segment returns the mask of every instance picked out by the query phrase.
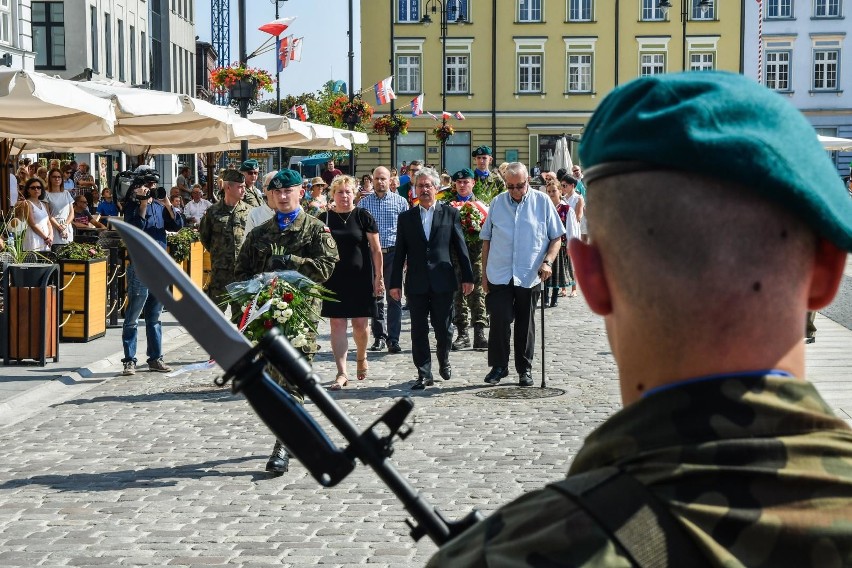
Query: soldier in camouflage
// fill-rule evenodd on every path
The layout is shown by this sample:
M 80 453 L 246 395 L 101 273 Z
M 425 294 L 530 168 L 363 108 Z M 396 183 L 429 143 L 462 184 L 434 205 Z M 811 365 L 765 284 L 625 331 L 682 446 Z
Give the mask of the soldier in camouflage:
M 242 200 L 245 190 L 244 175 L 236 170 L 227 170 L 223 177 L 223 198 L 208 209 L 202 218 L 199 229 L 201 242 L 211 256 L 211 274 L 206 293 L 224 312 L 226 305 L 224 301 L 226 286 L 236 280 L 234 274 L 236 260 L 244 241 L 246 224 L 251 208 Z M 232 321 L 239 321 L 241 314 L 241 308 L 238 302 L 230 302 Z
M 336 244 L 327 226 L 301 209 L 300 200 L 304 194 L 301 175 L 297 172 L 289 169 L 282 169 L 270 180 L 269 191 L 272 196 L 271 205 L 276 208 L 275 216 L 252 230 L 247 236 L 237 259 L 235 274 L 237 281 L 247 280 L 260 273 L 278 270 L 294 270 L 318 283 L 323 283 L 330 277 L 339 258 Z M 289 454 L 277 439 L 265 469 L 274 475 L 280 475 L 288 470 Z M 280 374 L 274 373 L 278 381 L 298 402 L 303 403 L 304 395 Z M 316 333 L 310 333 L 307 344 L 301 348 L 308 361 L 312 361 L 317 348 Z M 317 315 L 321 311 L 317 301 L 313 309 Z
M 475 181 L 484 184 L 488 193 L 495 195 L 505 190 L 505 183 L 498 173 L 490 170 L 493 160 L 492 151 L 491 147 L 483 145 L 476 148 L 472 153 L 475 164 L 474 175 L 475 173 Z
M 261 191 L 255 186 L 259 176 L 259 162 L 253 158 L 245 161 L 240 165 L 239 170 L 245 177 L 246 190 L 242 199 L 251 208 L 262 206 L 264 202 L 264 197 Z
M 604 317 L 626 407 L 593 432 L 573 461 L 567 478 L 515 500 L 444 546 L 429 566 L 642 566 L 815 567 L 852 565 L 852 429 L 832 412 L 812 385 L 804 380 L 806 344 L 800 339 L 805 312 L 827 306 L 837 293 L 852 240 L 852 203 L 809 122 L 789 102 L 748 78 L 727 72 L 660 74 L 619 86 L 602 101 L 586 128 L 579 152 L 586 170 L 590 242 L 570 241 L 570 252 L 585 299 L 593 311 Z
M 479 350 L 484 350 L 488 348 L 488 341 L 484 331 L 488 323 L 485 305 L 485 295 L 482 289 L 482 240 L 471 240 L 466 233 L 466 243 L 473 271 L 474 281 L 473 293 L 466 296 L 458 289 L 454 295 L 454 314 L 453 323 L 457 331 L 457 336 L 451 347 L 453 351 L 471 347 L 471 343 L 468 330 L 472 322 L 474 330 L 473 348 Z M 452 177 L 455 187 L 454 200 L 450 204 L 459 209 L 465 203 L 471 203 L 487 216 L 488 207 L 476 197 L 473 192 L 475 174 L 471 169 L 466 168 L 454 173 Z M 452 258 L 458 279 L 461 281 L 461 275 L 457 259 L 453 253 Z

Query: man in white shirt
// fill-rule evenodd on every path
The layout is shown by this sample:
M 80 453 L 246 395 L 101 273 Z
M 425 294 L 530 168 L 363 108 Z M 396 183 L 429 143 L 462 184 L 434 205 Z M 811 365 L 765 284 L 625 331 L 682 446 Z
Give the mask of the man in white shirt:
M 265 201 L 258 207 L 253 208 L 249 214 L 245 230 L 247 235 L 254 228 L 264 223 L 273 217 L 275 213 L 275 208 L 274 201 L 275 197 L 274 192 L 270 191 L 270 182 L 279 171 L 275 170 L 267 173 L 264 178 L 262 184 L 262 189 L 265 195 Z
M 207 209 L 213 204 L 207 200 L 202 198 L 202 192 L 200 186 L 194 186 L 191 193 L 191 201 L 188 202 L 184 208 L 183 212 L 189 224 L 193 226 L 198 226 Z

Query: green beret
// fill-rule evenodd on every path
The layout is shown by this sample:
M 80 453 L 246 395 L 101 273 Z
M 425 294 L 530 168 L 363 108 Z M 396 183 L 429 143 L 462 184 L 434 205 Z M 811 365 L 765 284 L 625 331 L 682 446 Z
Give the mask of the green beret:
M 303 179 L 299 172 L 291 169 L 282 169 L 273 177 L 268 186 L 275 189 L 292 187 L 297 186 L 301 186 Z
M 465 168 L 456 172 L 452 176 L 452 180 L 457 181 L 463 179 L 475 179 L 474 172 L 469 168 Z
M 833 164 L 819 142 L 814 128 L 801 113 L 782 96 L 741 75 L 726 72 L 712 71 L 656 75 L 637 79 L 614 89 L 600 104 L 589 121 L 579 148 L 580 161 L 585 167 L 584 183 L 589 187 L 596 178 L 650 169 L 668 169 L 694 173 L 734 183 L 751 190 L 760 196 L 784 206 L 814 230 L 844 250 L 852 251 L 852 202 Z
M 257 160 L 253 159 L 245 160 L 241 165 L 239 169 L 241 171 L 254 171 L 259 170 L 259 164 Z
M 245 180 L 244 175 L 240 172 L 236 170 L 232 169 L 227 169 L 222 175 L 223 181 L 228 182 L 243 183 Z
M 483 145 L 478 147 L 472 152 L 472 156 L 474 157 L 486 155 L 491 156 L 492 154 L 492 149 L 488 146 Z

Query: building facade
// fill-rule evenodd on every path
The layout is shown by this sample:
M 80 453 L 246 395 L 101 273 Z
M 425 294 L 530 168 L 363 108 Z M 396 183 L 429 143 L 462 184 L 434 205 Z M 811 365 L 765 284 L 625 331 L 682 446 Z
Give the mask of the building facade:
M 32 28 L 30 24 L 32 13 L 31 0 L 0 0 L 0 68 L 23 69 L 29 71 L 34 70 L 36 62 L 36 55 L 33 50 L 33 43 Z
M 381 0 L 361 3 L 362 41 L 362 85 L 371 85 L 393 73 L 397 108 L 410 116 L 410 100 L 423 93 L 425 109 L 441 119 L 442 110 L 465 117 L 448 119 L 457 132 L 447 140 L 444 169 L 451 172 L 471 164 L 470 150 L 482 144 L 492 146 L 496 162 L 516 161 L 548 167 L 557 139 L 564 135 L 570 138 L 572 154 L 590 116 L 603 96 L 616 86 L 640 75 L 706 69 L 742 70 L 742 3 L 703 0 L 672 0 L 668 13 L 654 0 L 455 0 Z M 431 131 L 440 123 L 425 114 L 411 120 L 408 133 L 397 140 L 397 164 L 419 158 L 438 166 L 440 159 L 440 143 Z M 359 154 L 359 171 L 390 162 L 390 144 L 386 136 L 372 135 L 369 151 Z M 446 17 L 445 54 L 442 61 L 441 21 Z M 376 108 L 377 116 L 388 113 L 389 104 Z M 446 108 L 442 108 L 442 86 L 446 88 Z M 421 20 L 428 15 L 434 25 L 425 26 Z M 686 12 L 685 26 L 680 18 Z
M 846 18 L 852 17 L 852 0 L 762 0 L 762 6 L 755 2 L 747 2 L 745 16 L 745 74 L 756 79 L 789 99 L 811 122 L 819 134 L 852 139 L 852 51 L 848 46 L 847 32 L 850 28 Z M 849 175 L 852 152 L 832 152 L 831 156 L 841 175 Z

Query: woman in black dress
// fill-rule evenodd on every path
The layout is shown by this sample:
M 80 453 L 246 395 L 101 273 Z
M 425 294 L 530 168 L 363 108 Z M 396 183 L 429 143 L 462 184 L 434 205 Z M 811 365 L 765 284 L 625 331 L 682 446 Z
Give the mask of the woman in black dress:
M 347 320 L 351 319 L 356 348 L 357 376 L 359 380 L 366 378 L 368 370 L 366 351 L 368 339 L 368 319 L 374 316 L 375 304 L 374 297 L 384 295 L 383 265 L 376 221 L 368 211 L 354 205 L 357 189 L 357 181 L 349 176 L 337 176 L 331 183 L 330 196 L 335 205 L 334 210 L 328 210 L 319 217 L 330 229 L 337 246 L 340 259 L 325 286 L 334 292 L 336 301 L 323 301 L 321 316 L 330 318 L 332 350 L 337 368 L 337 375 L 331 390 L 339 390 L 348 384 L 347 365 L 348 339 L 347 334 Z

